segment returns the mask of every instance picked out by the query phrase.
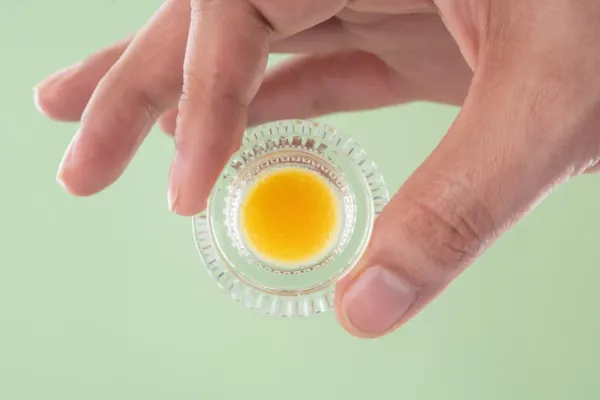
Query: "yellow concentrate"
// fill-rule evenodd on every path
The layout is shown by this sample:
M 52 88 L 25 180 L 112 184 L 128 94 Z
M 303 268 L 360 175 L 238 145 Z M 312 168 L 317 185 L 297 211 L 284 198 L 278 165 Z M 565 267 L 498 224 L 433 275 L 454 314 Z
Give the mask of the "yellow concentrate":
M 313 171 L 290 167 L 274 171 L 259 180 L 250 188 L 242 204 L 241 213 L 242 228 L 251 247 L 263 257 L 272 261 L 287 264 L 294 264 L 307 262 L 319 256 L 329 247 L 339 228 L 340 208 L 336 195 L 323 178 Z

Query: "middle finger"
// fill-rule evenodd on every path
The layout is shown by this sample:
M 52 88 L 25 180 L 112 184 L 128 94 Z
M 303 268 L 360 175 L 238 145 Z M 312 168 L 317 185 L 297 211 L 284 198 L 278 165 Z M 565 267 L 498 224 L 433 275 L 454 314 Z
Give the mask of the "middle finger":
M 186 35 L 189 24 L 189 3 L 185 1 L 171 1 L 166 3 L 133 41 L 119 60 L 108 72 L 100 82 L 83 114 L 80 130 L 75 136 L 65 155 L 58 174 L 58 179 L 68 191 L 76 195 L 88 195 L 96 193 L 115 181 L 120 176 L 158 116 L 174 104 L 178 97 L 178 91 L 181 86 L 181 74 L 173 71 L 181 71 L 185 48 Z M 152 49 L 161 49 L 158 53 Z

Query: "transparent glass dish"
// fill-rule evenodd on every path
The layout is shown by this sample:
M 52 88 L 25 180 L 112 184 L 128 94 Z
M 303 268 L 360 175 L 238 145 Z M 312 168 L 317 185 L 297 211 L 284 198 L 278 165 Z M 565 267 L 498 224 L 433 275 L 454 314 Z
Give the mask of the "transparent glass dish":
M 194 237 L 201 258 L 209 273 L 230 296 L 247 307 L 269 315 L 291 317 L 308 316 L 332 309 L 335 283 L 353 268 L 364 252 L 370 238 L 374 220 L 389 199 L 388 190 L 377 166 L 355 141 L 328 126 L 311 121 L 291 120 L 266 124 L 246 131 L 241 148 L 231 159 L 220 175 L 208 201 L 207 210 L 193 218 Z M 279 265 L 255 252 L 247 241 L 240 218 L 241 205 L 250 188 L 262 177 L 278 169 L 289 167 L 308 170 L 318 174 L 331 188 L 339 204 L 341 221 L 334 238 L 325 251 L 307 263 L 295 265 Z

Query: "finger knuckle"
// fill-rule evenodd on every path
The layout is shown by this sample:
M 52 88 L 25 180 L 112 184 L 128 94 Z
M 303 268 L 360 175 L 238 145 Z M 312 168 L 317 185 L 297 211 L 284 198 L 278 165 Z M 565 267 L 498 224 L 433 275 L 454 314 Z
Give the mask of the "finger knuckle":
M 437 188 L 413 197 L 409 198 L 410 210 L 408 220 L 405 226 L 408 234 L 424 254 L 425 258 L 442 268 L 449 268 L 453 270 L 463 267 L 473 261 L 484 249 L 495 231 L 494 225 L 487 207 L 463 185 L 452 182 L 447 182 Z
M 263 31 L 267 36 L 275 31 L 274 26 L 266 17 L 255 5 L 253 1 L 239 0 L 232 1 L 230 0 L 191 0 L 191 17 L 194 22 L 206 14 L 212 14 L 224 19 L 237 18 L 242 13 L 246 18 L 244 22 L 251 24 L 252 28 L 256 28 L 259 31 Z
M 193 69 L 189 69 L 185 74 L 181 95 L 181 104 L 190 103 L 197 106 L 197 103 L 204 103 L 208 98 L 220 107 L 227 106 L 227 109 L 236 108 L 243 110 L 247 109 L 249 105 L 249 100 L 246 100 L 238 88 L 233 85 L 229 84 L 221 72 L 217 71 L 208 76 L 202 76 Z
M 164 108 L 160 101 L 158 101 L 155 95 L 149 91 L 144 89 L 141 89 L 136 92 L 139 99 L 139 103 L 145 116 L 150 123 L 152 123 L 157 120 L 160 116 L 163 108 Z

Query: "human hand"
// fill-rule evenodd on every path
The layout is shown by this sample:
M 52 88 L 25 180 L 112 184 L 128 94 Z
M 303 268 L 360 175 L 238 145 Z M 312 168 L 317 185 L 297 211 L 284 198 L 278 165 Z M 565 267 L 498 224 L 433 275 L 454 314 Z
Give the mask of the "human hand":
M 585 2 L 514 0 L 277 0 L 170 0 L 134 39 L 116 45 L 42 83 L 37 90 L 38 105 L 48 116 L 61 120 L 81 120 L 81 126 L 61 165 L 58 178 L 73 195 L 90 195 L 115 182 L 158 117 L 164 129 L 175 134 L 176 150 L 169 183 L 170 205 L 175 212 L 187 216 L 201 211 L 219 171 L 238 145 L 245 126 L 277 119 L 309 117 L 327 113 L 380 107 L 419 99 L 465 105 L 453 126 L 431 156 L 417 169 L 378 218 L 369 249 L 354 272 L 337 285 L 336 307 L 341 324 L 351 333 L 361 337 L 377 337 L 392 331 L 420 311 L 487 247 L 558 184 L 595 166 L 600 158 L 600 135 L 594 130 L 600 119 L 600 52 L 593 52 L 600 29 L 600 4 Z M 268 51 L 308 53 L 295 58 L 263 76 Z

